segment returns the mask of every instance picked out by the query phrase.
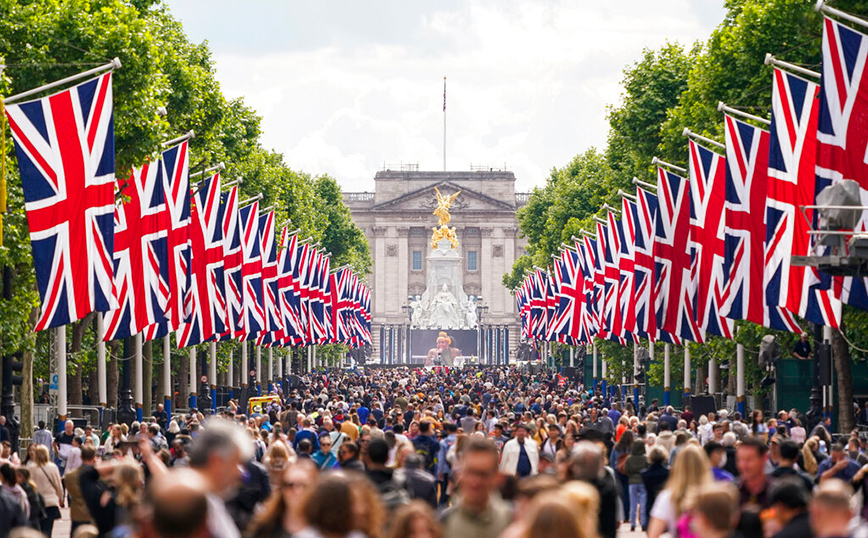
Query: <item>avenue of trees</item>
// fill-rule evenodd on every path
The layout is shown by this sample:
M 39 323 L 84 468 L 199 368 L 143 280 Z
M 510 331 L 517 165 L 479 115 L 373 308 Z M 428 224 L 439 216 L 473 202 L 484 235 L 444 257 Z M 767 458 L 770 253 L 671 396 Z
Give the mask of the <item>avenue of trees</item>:
M 553 168 L 544 186 L 536 189 L 518 215 L 521 230 L 530 242 L 526 253 L 503 278 L 504 285 L 513 290 L 532 266 L 547 266 L 560 245 L 583 229 L 594 230 L 593 219 L 604 203 L 620 208 L 618 190 L 633 191 L 632 177 L 654 182 L 653 157 L 687 167 L 687 139 L 681 135 L 684 127 L 723 143 L 723 115 L 716 110 L 718 101 L 760 116 L 769 115 L 773 69 L 762 63 L 768 51 L 784 60 L 818 70 L 821 62 L 822 16 L 813 10 L 814 2 L 805 0 L 725 0 L 726 16 L 707 41 L 686 47 L 672 42 L 656 50 L 645 50 L 640 60 L 624 69 L 621 101 L 608 109 L 609 133 L 605 149 L 591 148 L 575 156 L 568 164 Z M 845 431 L 854 424 L 850 371 L 851 361 L 868 358 L 860 349 L 868 348 L 868 314 L 845 306 L 843 330 L 852 347 L 836 331 L 832 343 L 838 386 L 840 427 Z M 690 346 L 694 365 L 698 367 L 695 388 L 701 388 L 706 375 L 701 364 L 713 358 L 734 362 L 736 342 L 744 344 L 747 349 L 755 352 L 763 335 L 774 332 L 747 322 L 738 322 L 736 339 L 710 338 L 709 343 Z M 598 342 L 609 369 L 610 381 L 620 381 L 624 364 L 632 376 L 632 350 L 610 342 Z M 762 374 L 748 353 L 746 373 L 750 393 L 757 393 Z M 868 14 L 868 1 L 842 0 L 834 2 L 834 7 L 854 14 Z M 672 353 L 673 390 L 681 384 L 681 353 Z M 649 371 L 650 383 L 662 386 L 662 367 L 655 366 Z M 789 333 L 777 333 L 786 357 L 794 339 Z M 728 370 L 734 380 L 735 367 Z
M 7 66 L 0 79 L 0 95 L 11 95 L 120 58 L 123 68 L 114 72 L 116 172 L 119 178 L 158 153 L 161 142 L 192 130 L 197 134 L 191 142 L 191 173 L 222 161 L 226 164 L 225 179 L 244 178 L 240 188 L 242 199 L 263 193 L 262 207 L 275 206 L 278 224 L 288 220 L 301 236 L 321 243 L 324 252 L 332 252 L 332 267 L 349 264 L 361 275 L 369 272 L 372 264 L 366 239 L 353 222 L 336 180 L 326 175 L 318 176 L 292 169 L 282 155 L 261 146 L 260 117 L 240 99 L 229 100 L 221 93 L 208 45 L 189 42 L 180 23 L 162 2 L 150 0 L 0 0 L 0 62 Z M 0 353 L 25 352 L 25 390 L 38 393 L 41 388 L 30 385 L 34 377 L 48 379 L 49 331 L 37 334 L 32 331 L 39 305 L 22 194 L 11 139 L 7 128 L 4 159 L 9 208 L 3 218 L 3 246 L 0 250 L 0 265 L 12 268 L 11 300 L 0 300 Z M 95 400 L 95 323 L 92 315 L 68 327 L 68 367 L 70 404 L 80 403 L 86 386 Z M 145 344 L 145 406 L 149 406 L 152 374 L 159 371 L 151 344 Z M 109 346 L 108 387 L 118 387 L 118 356 L 124 352 L 116 341 Z M 172 354 L 175 376 L 186 374 L 186 349 Z M 337 360 L 346 350 L 336 345 L 320 349 L 318 357 Z M 221 345 L 219 375 L 225 375 L 230 345 Z M 116 394 L 110 389 L 109 404 L 116 407 Z M 165 117 L 157 113 L 160 106 L 167 110 Z M 153 399 L 160 402 L 163 395 L 154 393 Z

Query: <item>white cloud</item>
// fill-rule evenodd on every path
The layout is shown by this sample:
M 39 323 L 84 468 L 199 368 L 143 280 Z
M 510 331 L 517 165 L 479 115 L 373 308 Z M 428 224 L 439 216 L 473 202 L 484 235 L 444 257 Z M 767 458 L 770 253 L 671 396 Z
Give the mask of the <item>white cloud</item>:
M 418 14 L 403 10 L 398 20 L 388 18 L 388 8 L 360 14 L 358 10 L 334 11 L 334 19 L 310 16 L 289 9 L 293 27 L 310 25 L 306 32 L 317 32 L 321 45 L 307 48 L 289 36 L 252 50 L 221 46 L 220 28 L 201 23 L 191 32 L 193 39 L 208 38 L 214 51 L 218 77 L 227 96 L 241 96 L 263 116 L 264 144 L 284 153 L 289 166 L 312 173 L 330 173 L 348 190 L 372 189 L 374 173 L 385 163 L 418 162 L 422 170 L 442 168 L 442 75 L 448 75 L 447 155 L 448 169 L 468 169 L 470 164 L 505 165 L 516 173 L 519 190 L 542 183 L 551 167 L 565 165 L 573 156 L 591 146 L 604 147 L 607 133 L 605 105 L 618 102 L 622 69 L 639 58 L 642 47 L 657 47 L 669 40 L 687 44 L 706 38 L 723 15 L 722 7 L 707 0 L 619 0 L 607 2 L 565 1 L 476 0 L 437 8 L 443 3 L 420 5 Z M 264 26 L 279 24 L 268 20 L 269 9 L 247 11 L 243 25 L 262 18 Z M 355 17 L 365 33 L 348 34 L 346 30 Z M 184 8 L 179 17 L 186 23 Z

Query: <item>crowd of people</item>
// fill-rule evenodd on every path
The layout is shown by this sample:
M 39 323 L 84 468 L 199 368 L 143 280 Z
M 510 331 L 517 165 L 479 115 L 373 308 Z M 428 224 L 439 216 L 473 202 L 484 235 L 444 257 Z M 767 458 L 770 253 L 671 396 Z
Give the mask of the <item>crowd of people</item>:
M 683 538 L 825 538 L 868 535 L 868 445 L 859 432 L 833 436 L 830 419 L 810 428 L 798 410 L 781 411 L 771 418 L 756 410 L 748 418 L 722 410 L 697 416 L 690 410 L 614 401 L 545 371 L 535 374 L 516 368 L 517 367 L 333 370 L 307 376 L 295 387 L 275 387 L 276 399 L 265 408 L 242 409 L 235 401 L 212 417 L 195 411 L 171 417 L 160 407 L 142 423 L 109 425 L 104 431 L 77 429 L 71 420 L 56 436 L 41 422 L 23 459 L 5 442 L 0 453 L 0 538 L 49 535 L 67 503 L 74 537 L 357 538 L 498 538 L 553 537 L 614 538 L 619 530 L 642 530 L 651 538 L 667 534 Z

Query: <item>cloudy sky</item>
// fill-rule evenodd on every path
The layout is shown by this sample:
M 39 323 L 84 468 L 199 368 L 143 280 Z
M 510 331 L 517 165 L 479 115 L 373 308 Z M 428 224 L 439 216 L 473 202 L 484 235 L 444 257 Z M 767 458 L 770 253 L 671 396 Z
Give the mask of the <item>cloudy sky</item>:
M 443 169 L 443 76 L 447 77 L 446 151 L 448 170 L 468 170 L 471 165 L 504 166 L 515 172 L 519 191 L 543 183 L 551 167 L 565 165 L 574 155 L 592 146 L 604 147 L 607 133 L 606 107 L 619 101 L 622 68 L 638 59 L 644 47 L 658 47 L 668 40 L 688 44 L 705 39 L 723 18 L 722 0 L 426 0 L 331 0 L 327 1 L 249 0 L 169 0 L 169 6 L 194 42 L 209 41 L 216 62 L 217 76 L 227 97 L 241 97 L 263 117 L 264 145 L 283 153 L 291 167 L 315 174 L 329 173 L 348 191 L 373 190 L 373 175 L 385 165 L 416 162 L 423 171 Z

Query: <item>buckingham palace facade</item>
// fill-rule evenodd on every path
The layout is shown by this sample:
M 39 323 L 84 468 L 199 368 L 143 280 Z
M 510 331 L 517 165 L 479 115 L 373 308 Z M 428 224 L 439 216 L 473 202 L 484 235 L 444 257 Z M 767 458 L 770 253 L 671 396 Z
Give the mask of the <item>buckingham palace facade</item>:
M 365 234 L 370 245 L 373 262 L 373 273 L 367 277 L 372 294 L 372 358 L 387 363 L 407 363 L 410 355 L 407 333 L 410 321 L 408 297 L 422 295 L 426 287 L 426 266 L 431 247 L 432 228 L 438 225 L 438 218 L 432 213 L 437 204 L 435 188 L 445 195 L 461 190 L 451 207 L 451 223 L 459 241 L 457 249 L 462 258 L 464 291 L 468 296 L 479 297 L 479 362 L 502 364 L 515 357 L 515 350 L 519 343 L 520 326 L 514 298 L 502 283 L 502 276 L 511 269 L 515 259 L 523 253 L 527 242 L 520 234 L 515 213 L 527 200 L 528 194 L 515 192 L 515 174 L 502 170 L 433 172 L 416 170 L 405 166 L 400 171 L 386 169 L 375 174 L 375 192 L 344 192 L 344 198 L 356 223 Z

